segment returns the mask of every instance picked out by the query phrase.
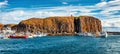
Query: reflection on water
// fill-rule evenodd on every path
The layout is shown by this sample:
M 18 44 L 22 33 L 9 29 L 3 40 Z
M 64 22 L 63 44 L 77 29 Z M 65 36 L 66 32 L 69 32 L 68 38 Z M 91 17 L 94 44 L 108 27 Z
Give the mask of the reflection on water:
M 87 37 L 71 36 L 45 36 L 45 37 L 26 39 L 7 39 L 5 40 L 1 39 L 0 42 L 0 54 L 119 54 L 120 52 L 120 36 L 110 36 L 107 38 L 103 38 Z

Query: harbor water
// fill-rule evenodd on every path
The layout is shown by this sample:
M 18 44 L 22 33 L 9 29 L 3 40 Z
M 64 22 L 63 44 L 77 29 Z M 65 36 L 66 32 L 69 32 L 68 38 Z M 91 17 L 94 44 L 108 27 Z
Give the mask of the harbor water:
M 72 36 L 47 36 L 35 38 L 21 39 L 0 39 L 0 54 L 120 54 L 120 37 L 118 34 L 117 36 L 113 35 L 114 36 L 108 36 L 107 38 L 103 38 L 89 37 Z

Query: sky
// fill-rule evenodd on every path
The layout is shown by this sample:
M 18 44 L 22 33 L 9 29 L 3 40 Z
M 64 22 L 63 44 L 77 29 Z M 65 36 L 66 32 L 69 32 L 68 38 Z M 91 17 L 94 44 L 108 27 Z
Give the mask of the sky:
M 0 23 L 6 24 L 10 24 L 12 23 L 17 24 L 22 20 L 24 20 L 35 17 L 36 18 L 43 18 L 51 16 L 71 16 L 69 15 L 78 16 L 86 15 L 89 16 L 93 16 L 100 19 L 102 22 L 103 27 L 106 28 L 115 28 L 111 30 L 115 31 L 119 31 L 117 30 L 120 29 L 120 0 L 0 0 Z

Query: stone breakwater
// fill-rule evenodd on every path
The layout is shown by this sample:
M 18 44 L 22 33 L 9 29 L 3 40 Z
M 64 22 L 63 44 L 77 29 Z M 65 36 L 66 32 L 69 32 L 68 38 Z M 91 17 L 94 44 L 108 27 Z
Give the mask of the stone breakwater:
M 28 31 L 32 33 L 35 33 L 39 31 L 39 32 L 48 33 L 50 35 L 54 35 L 52 36 L 57 35 L 74 35 L 76 33 L 80 33 L 84 32 L 82 33 L 89 32 L 100 32 L 102 31 L 102 27 L 101 22 L 100 20 L 94 17 L 90 16 L 81 16 L 77 17 L 71 16 L 63 16 L 65 17 L 61 16 L 57 16 L 53 17 L 41 18 L 32 18 L 25 20 L 21 21 L 18 25 L 14 25 L 12 24 L 7 26 L 11 26 L 12 30 L 16 30 L 18 32 L 24 32 Z M 3 27 L 5 27 L 4 25 Z

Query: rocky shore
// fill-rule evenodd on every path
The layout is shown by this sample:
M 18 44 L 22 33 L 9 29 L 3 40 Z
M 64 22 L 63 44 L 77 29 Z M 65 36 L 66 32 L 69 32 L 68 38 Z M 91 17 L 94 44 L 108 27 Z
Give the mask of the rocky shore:
M 25 32 L 29 31 L 30 33 L 34 33 L 38 32 L 47 33 L 52 36 L 59 35 L 59 36 L 64 35 L 69 35 L 67 36 L 71 35 L 75 35 L 77 33 L 93 32 L 95 33 L 96 32 L 101 32 L 102 30 L 102 28 L 101 21 L 97 18 L 90 16 L 81 16 L 77 17 L 71 16 L 56 16 L 54 17 L 40 18 L 31 18 L 26 20 L 22 20 L 19 24 L 8 24 L 6 25 L 0 24 L 0 28 L 1 30 L 6 27 L 10 27 L 17 32 Z

